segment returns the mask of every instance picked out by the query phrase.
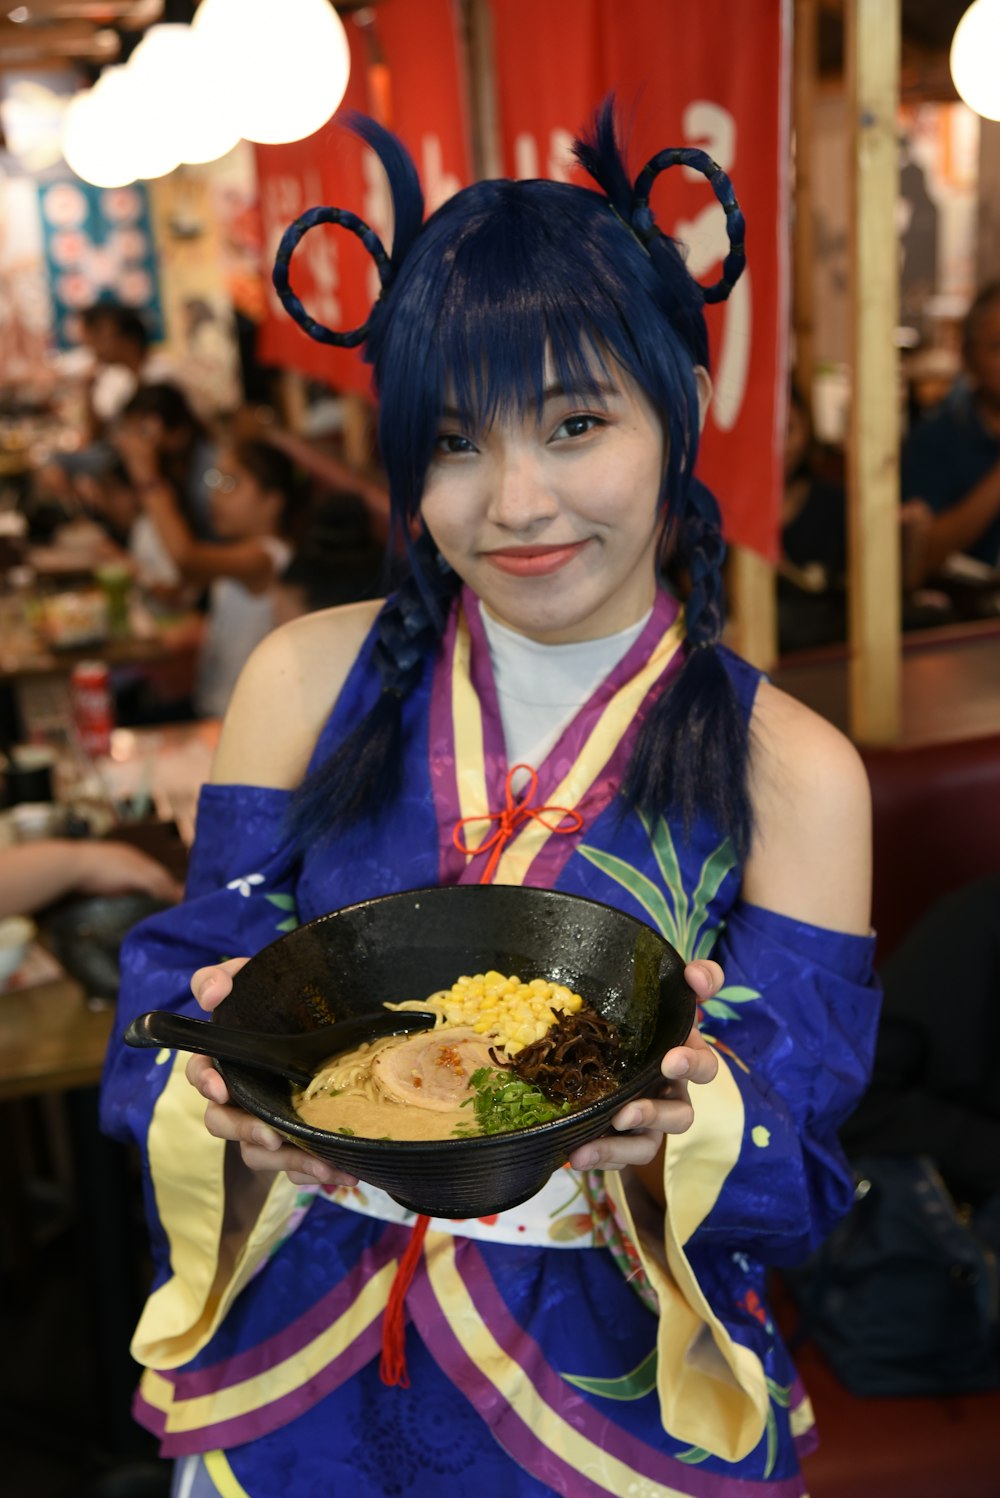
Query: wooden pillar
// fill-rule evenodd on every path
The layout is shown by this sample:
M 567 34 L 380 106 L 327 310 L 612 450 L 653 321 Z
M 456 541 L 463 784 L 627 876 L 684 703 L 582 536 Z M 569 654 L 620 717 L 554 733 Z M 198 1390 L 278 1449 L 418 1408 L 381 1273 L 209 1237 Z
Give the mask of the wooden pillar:
M 502 175 L 502 166 L 491 13 L 488 0 L 464 0 L 466 70 L 473 164 L 476 178 L 480 180 L 496 178 Z
M 796 383 L 811 412 L 813 382 L 815 370 L 815 221 L 813 163 L 814 101 L 818 69 L 819 0 L 795 0 L 793 18 L 792 112 L 794 141 L 792 278 L 794 369 Z
M 899 502 L 899 370 L 895 334 L 898 319 L 899 269 L 895 216 L 898 193 L 898 106 L 901 15 L 900 0 L 847 0 L 846 58 L 851 125 L 852 175 L 851 262 L 852 388 L 848 462 L 849 486 L 849 719 L 851 735 L 858 743 L 888 743 L 898 737 L 901 717 L 901 608 Z
M 749 548 L 733 546 L 731 550 L 728 573 L 733 617 L 730 637 L 734 649 L 745 659 L 762 670 L 770 670 L 778 659 L 778 632 L 775 567 Z

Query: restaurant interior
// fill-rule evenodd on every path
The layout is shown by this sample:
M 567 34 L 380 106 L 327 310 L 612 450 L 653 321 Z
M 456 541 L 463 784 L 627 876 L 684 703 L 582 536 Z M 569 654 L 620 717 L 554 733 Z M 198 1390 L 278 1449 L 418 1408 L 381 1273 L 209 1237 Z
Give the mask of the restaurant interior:
M 672 135 L 717 157 L 738 185 L 747 215 L 750 275 L 712 330 L 716 394 L 698 469 L 721 499 L 728 544 L 726 640 L 775 682 L 845 731 L 860 749 L 873 789 L 876 959 L 883 964 L 942 899 L 1000 871 L 1000 397 L 1000 0 L 759 0 L 743 5 L 673 0 L 302 0 L 2 0 L 0 13 L 0 1243 L 0 1490 L 10 1498 L 157 1498 L 170 1476 L 129 1412 L 138 1370 L 127 1349 L 150 1277 L 136 1161 L 97 1128 L 98 1080 L 115 1017 L 118 947 L 134 923 L 178 897 L 223 715 L 241 665 L 265 632 L 311 610 L 378 597 L 392 584 L 395 551 L 369 369 L 357 350 L 312 344 L 288 318 L 270 283 L 275 250 L 290 221 L 315 203 L 354 203 L 386 238 L 392 223 L 370 152 L 339 126 L 350 108 L 390 124 L 415 152 L 431 209 L 478 176 L 573 176 L 566 144 L 609 89 L 634 109 L 637 159 Z M 817 1414 L 823 1444 L 804 1464 L 812 1498 L 996 1498 L 1000 1383 L 861 1391 L 825 1345 L 792 1276 L 775 1276 L 774 1305 Z M 984 490 L 977 533 L 935 528 L 949 504 L 924 492 L 935 458 L 918 444 L 942 407 L 971 391 L 993 357 L 992 456 L 966 483 Z M 295 290 L 320 323 L 361 324 L 374 294 L 359 244 L 326 226 L 296 252 Z M 656 189 L 700 275 L 720 261 L 720 230 L 695 183 Z M 32 845 L 62 850 L 29 899 L 19 875 L 3 890 L 5 852 Z M 217 612 L 254 567 L 253 608 L 239 634 Z M 960 994 L 943 993 L 938 1035 L 959 1024 Z M 154 495 L 166 485 L 175 498 L 167 522 Z M 1000 1119 L 997 1084 L 980 1106 Z

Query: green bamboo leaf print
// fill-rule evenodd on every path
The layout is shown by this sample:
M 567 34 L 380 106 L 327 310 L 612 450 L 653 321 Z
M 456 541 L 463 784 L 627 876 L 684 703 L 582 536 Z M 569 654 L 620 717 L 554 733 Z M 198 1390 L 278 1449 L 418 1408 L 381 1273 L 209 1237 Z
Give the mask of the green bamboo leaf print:
M 739 1012 L 717 998 L 703 1001 L 701 1007 L 703 1012 L 711 1018 L 730 1020 L 739 1019 Z
M 742 1003 L 761 998 L 759 992 L 748 987 L 739 985 L 725 985 L 719 992 L 718 997 L 724 998 L 731 1003 Z
M 710 1454 L 706 1449 L 695 1447 L 691 1447 L 684 1451 L 675 1453 L 675 1456 L 678 1461 L 688 1464 L 696 1464 L 705 1460 Z
M 606 1379 L 562 1374 L 565 1381 L 589 1393 L 614 1400 L 629 1401 L 641 1398 L 655 1389 L 657 1373 L 657 1354 L 655 1348 L 631 1371 L 617 1378 Z
M 275 928 L 280 932 L 289 932 L 298 928 L 299 923 L 297 917 L 292 916 L 281 922 Z
M 677 936 L 675 943 L 682 954 L 687 955 L 679 940 L 688 922 L 688 899 L 669 827 L 661 817 L 654 826 L 645 814 L 639 813 L 640 819 L 649 839 L 659 869 L 673 901 L 676 915 L 675 931 Z
M 786 1408 L 790 1405 L 791 1385 L 781 1386 L 769 1377 L 766 1377 L 766 1385 L 771 1399 L 781 1407 Z
M 699 938 L 692 955 L 692 960 L 697 960 L 709 957 L 721 933 L 722 927 L 705 929 Z
M 281 909 L 290 911 L 295 909 L 295 900 L 294 896 L 288 893 L 272 893 L 265 896 L 268 901 Z
M 773 1410 L 769 1406 L 768 1410 L 766 1430 L 767 1440 L 767 1451 L 763 1476 L 766 1480 L 771 1475 L 776 1461 L 778 1440 L 777 1425 Z
M 579 852 L 629 892 L 645 911 L 664 936 L 680 949 L 675 918 L 662 892 L 641 872 L 623 860 L 602 850 L 581 845 Z
M 692 898 L 689 930 L 687 934 L 689 949 L 694 950 L 696 934 L 700 932 L 707 918 L 709 906 L 727 873 L 735 867 L 736 861 L 730 842 L 726 839 L 712 852 L 704 862 L 698 884 Z

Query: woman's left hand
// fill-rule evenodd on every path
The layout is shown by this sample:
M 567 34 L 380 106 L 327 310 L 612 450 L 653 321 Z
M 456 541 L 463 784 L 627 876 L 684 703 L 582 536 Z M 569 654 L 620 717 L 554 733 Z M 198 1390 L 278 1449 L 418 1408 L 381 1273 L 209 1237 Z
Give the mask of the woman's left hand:
M 625 1105 L 612 1119 L 612 1129 L 618 1131 L 579 1148 L 570 1155 L 569 1164 L 576 1169 L 618 1169 L 633 1165 L 643 1166 L 653 1160 L 667 1135 L 684 1133 L 693 1123 L 694 1109 L 689 1096 L 689 1084 L 703 1085 L 713 1080 L 718 1070 L 718 1060 L 715 1052 L 694 1026 L 684 1045 L 675 1047 L 664 1056 L 661 1067 L 666 1083 L 655 1097 L 636 1099 Z M 714 961 L 702 960 L 686 965 L 685 978 L 700 1003 L 712 997 L 724 984 L 722 968 Z

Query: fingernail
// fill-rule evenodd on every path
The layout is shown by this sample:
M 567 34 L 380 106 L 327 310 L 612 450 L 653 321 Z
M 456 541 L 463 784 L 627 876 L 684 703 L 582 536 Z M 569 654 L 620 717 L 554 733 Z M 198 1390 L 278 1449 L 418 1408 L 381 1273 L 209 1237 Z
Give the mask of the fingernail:
M 690 1065 L 689 1060 L 685 1057 L 680 1057 L 671 1069 L 671 1074 L 675 1077 L 681 1077 L 686 1075 L 690 1069 Z
M 576 1168 L 583 1170 L 589 1169 L 595 1165 L 599 1157 L 597 1151 L 593 1149 L 584 1149 L 577 1154 L 577 1158 Z
M 252 1131 L 252 1136 L 256 1143 L 268 1150 L 277 1150 L 280 1146 L 281 1141 L 276 1132 L 265 1126 L 257 1126 Z
M 624 1111 L 616 1127 L 620 1130 L 629 1130 L 638 1126 L 641 1120 L 641 1116 L 638 1109 L 629 1109 Z

